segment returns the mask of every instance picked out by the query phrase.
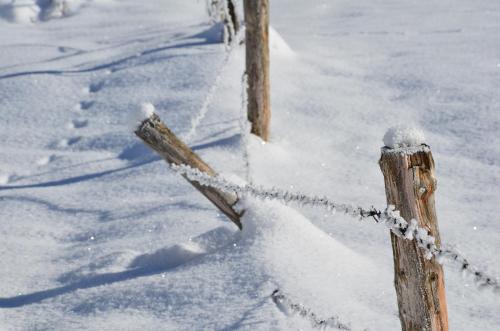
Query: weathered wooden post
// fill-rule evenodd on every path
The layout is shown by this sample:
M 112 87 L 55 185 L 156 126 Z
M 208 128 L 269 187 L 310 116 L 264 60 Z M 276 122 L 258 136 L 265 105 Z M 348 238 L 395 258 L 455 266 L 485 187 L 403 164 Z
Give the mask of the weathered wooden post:
M 152 112 L 152 109 L 148 109 L 149 113 L 137 123 L 134 133 L 145 143 L 170 164 L 174 164 L 178 165 L 185 164 L 204 172 L 212 176 L 216 176 L 216 172 L 176 136 L 161 120 L 157 114 Z M 242 227 L 240 219 L 241 214 L 236 211 L 234 207 L 238 200 L 237 194 L 226 193 L 214 188 L 205 186 L 184 176 L 185 179 L 189 182 L 218 208 L 223 213 L 228 217 L 241 229 Z
M 382 149 L 381 159 L 379 163 L 384 176 L 386 195 L 388 205 L 394 205 L 404 219 L 408 221 L 412 219 L 417 220 L 419 226 L 429 231 L 436 239 L 436 245 L 440 247 L 440 239 L 435 209 L 434 196 L 436 185 L 434 162 L 430 149 L 425 143 L 422 134 L 417 130 L 411 129 L 391 128 L 383 139 L 386 146 Z M 403 331 L 440 330 L 448 330 L 448 321 L 443 272 L 441 265 L 433 258 L 429 260 L 424 257 L 424 253 L 417 245 L 415 239 L 410 241 L 390 233 L 393 251 L 395 276 L 395 286 L 397 294 L 400 319 Z
M 246 73 L 248 77 L 248 87 L 247 91 L 248 99 L 248 104 L 247 109 L 248 119 L 251 123 L 251 132 L 259 136 L 266 142 L 269 138 L 269 125 L 271 113 L 270 104 L 269 79 L 269 43 L 268 36 L 269 14 L 269 0 L 244 0 L 244 13 L 246 29 L 245 39 L 246 47 Z

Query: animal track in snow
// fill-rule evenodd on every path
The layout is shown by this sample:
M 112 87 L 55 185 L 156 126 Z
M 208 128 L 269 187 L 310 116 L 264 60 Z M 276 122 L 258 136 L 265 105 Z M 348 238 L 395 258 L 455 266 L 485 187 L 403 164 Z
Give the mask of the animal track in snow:
M 86 110 L 90 108 L 94 105 L 95 102 L 93 101 L 81 101 L 77 106 L 78 109 L 81 110 Z
M 59 147 L 67 147 L 72 145 L 78 142 L 82 138 L 79 136 L 75 137 L 60 140 L 58 144 Z
M 51 162 L 55 159 L 55 155 L 47 155 L 49 156 L 45 156 L 37 160 L 36 163 L 37 165 L 42 166 L 46 165 Z
M 102 89 L 104 85 L 104 81 L 98 81 L 100 82 L 91 83 L 89 86 L 88 90 L 90 93 L 94 93 L 98 92 Z
M 74 119 L 76 120 L 72 120 L 68 125 L 68 128 L 71 129 L 77 129 L 86 127 L 88 124 L 88 120 L 84 119 Z

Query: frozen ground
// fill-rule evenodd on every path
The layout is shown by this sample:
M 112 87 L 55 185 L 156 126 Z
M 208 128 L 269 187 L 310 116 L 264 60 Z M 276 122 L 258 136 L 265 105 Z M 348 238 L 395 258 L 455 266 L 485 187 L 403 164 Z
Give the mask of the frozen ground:
M 241 77 L 245 51 L 237 47 L 224 67 L 219 86 L 205 116 L 197 115 L 224 62 L 225 49 L 218 41 L 218 31 L 207 25 L 204 1 L 118 0 L 73 1 L 73 10 L 64 15 L 40 16 L 49 10 L 43 1 L 24 1 L 38 7 L 40 13 L 27 20 L 25 8 L 17 13 L 8 0 L 0 0 L 0 243 L 0 330 L 269 330 L 310 329 L 308 321 L 286 314 L 275 305 L 269 296 L 277 287 L 324 318 L 336 316 L 355 330 L 399 330 L 389 235 L 384 227 L 310 209 L 248 199 L 243 232 L 239 231 L 129 132 L 126 115 L 147 100 L 155 105 L 161 117 L 219 172 L 244 178 L 247 174 L 241 130 Z M 500 178 L 499 110 L 500 62 L 500 4 L 491 0 L 397 1 L 387 0 L 327 1 L 271 0 L 272 48 L 272 139 L 268 145 L 249 139 L 249 177 L 254 183 L 325 195 L 336 201 L 385 207 L 383 179 L 377 164 L 385 130 L 398 123 L 422 128 L 437 163 L 438 189 L 436 199 L 442 241 L 455 245 L 472 260 L 493 273 L 500 272 L 499 182 Z M 481 292 L 449 266 L 445 270 L 451 330 L 499 330 L 500 301 L 497 294 Z M 196 117 L 202 120 L 194 131 L 191 124 Z

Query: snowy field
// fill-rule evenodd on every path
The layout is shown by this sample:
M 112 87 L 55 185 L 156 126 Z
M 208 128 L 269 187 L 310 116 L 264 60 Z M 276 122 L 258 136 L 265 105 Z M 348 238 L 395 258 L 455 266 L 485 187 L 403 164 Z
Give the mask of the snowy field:
M 146 101 L 153 103 L 164 122 L 220 173 L 262 185 L 329 197 L 335 201 L 385 208 L 383 177 L 377 163 L 385 131 L 396 123 L 421 127 L 436 161 L 438 185 L 436 203 L 442 242 L 455 246 L 474 263 L 494 275 L 500 275 L 500 130 L 500 2 L 489 0 L 319 0 L 315 1 L 271 0 L 271 87 L 272 109 L 271 140 L 267 145 L 242 133 L 241 78 L 244 66 L 244 47 L 237 47 L 228 55 L 220 40 L 220 31 L 209 24 L 203 0 L 74 0 L 61 7 L 50 7 L 47 1 L 0 1 L 0 330 L 311 330 L 312 323 L 277 306 L 270 295 L 278 287 L 291 301 L 305 305 L 322 318 L 336 317 L 353 330 L 400 330 L 393 276 L 392 254 L 388 230 L 381 225 L 315 209 L 247 198 L 242 233 L 140 141 L 127 126 L 127 116 Z M 500 296 L 489 290 L 482 291 L 450 265 L 444 267 L 451 330 L 500 330 Z M 207 108 L 202 106 L 216 81 L 220 82 Z

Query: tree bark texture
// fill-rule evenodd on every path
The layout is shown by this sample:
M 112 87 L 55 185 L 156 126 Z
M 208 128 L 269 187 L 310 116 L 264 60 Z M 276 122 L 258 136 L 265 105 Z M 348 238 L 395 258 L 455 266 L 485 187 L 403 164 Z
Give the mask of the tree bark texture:
M 248 86 L 247 90 L 248 100 L 248 110 L 247 108 L 248 119 L 251 123 L 251 132 L 260 137 L 267 142 L 269 138 L 269 125 L 271 113 L 270 104 L 269 79 L 269 42 L 268 38 L 269 14 L 269 4 L 268 0 L 244 0 L 244 11 L 246 30 L 245 40 L 246 46 L 246 72 L 248 79 Z

